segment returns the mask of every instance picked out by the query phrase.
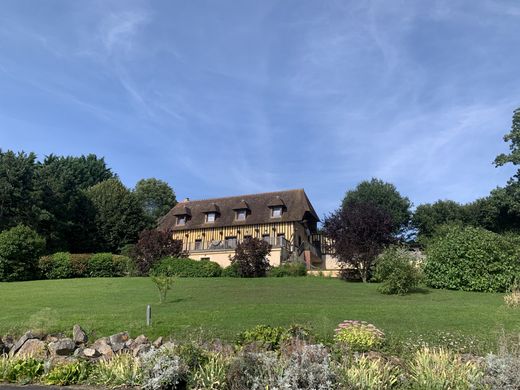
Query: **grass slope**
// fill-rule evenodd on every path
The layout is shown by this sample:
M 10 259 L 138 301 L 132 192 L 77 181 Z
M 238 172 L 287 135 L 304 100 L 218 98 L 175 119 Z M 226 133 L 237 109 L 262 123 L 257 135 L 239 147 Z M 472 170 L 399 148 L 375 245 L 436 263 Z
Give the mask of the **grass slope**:
M 317 333 L 330 337 L 336 324 L 345 319 L 357 319 L 372 322 L 389 334 L 405 338 L 408 334 L 425 335 L 440 331 L 457 332 L 489 340 L 496 339 L 498 331 L 520 332 L 520 316 L 518 312 L 504 307 L 502 294 L 472 293 L 455 291 L 429 290 L 405 296 L 386 296 L 378 293 L 375 285 L 347 283 L 334 279 L 307 277 L 293 278 L 235 279 L 231 278 L 180 279 L 169 293 L 167 301 L 160 305 L 156 288 L 148 278 L 102 278 L 0 283 L 0 334 L 18 333 L 33 327 L 70 332 L 73 323 L 79 323 L 96 336 L 108 335 L 118 331 L 127 330 L 134 336 L 144 333 L 151 337 L 171 335 L 178 339 L 196 336 L 202 329 L 205 335 L 231 340 L 241 330 L 259 324 L 284 325 L 295 323 L 310 325 Z M 152 303 L 153 325 L 147 328 L 145 324 L 145 306 Z

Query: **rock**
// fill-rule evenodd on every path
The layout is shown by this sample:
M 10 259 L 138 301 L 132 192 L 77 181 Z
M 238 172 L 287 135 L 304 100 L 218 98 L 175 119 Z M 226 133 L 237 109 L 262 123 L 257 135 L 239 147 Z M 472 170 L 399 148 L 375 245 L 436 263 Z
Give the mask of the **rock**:
M 2 339 L 1 337 L 0 339 L 0 355 L 1 355 L 8 352 L 7 349 L 7 348 Z
M 47 351 L 45 342 L 38 339 L 30 339 L 25 342 L 17 352 L 15 357 L 21 357 L 23 358 L 32 357 L 36 359 L 45 360 L 47 357 Z
M 149 339 L 145 336 L 143 335 L 139 335 L 134 341 L 134 345 L 147 344 L 149 343 Z
M 134 357 L 137 357 L 147 352 L 151 349 L 151 345 L 149 344 L 138 344 L 132 351 L 132 353 Z
M 9 335 L 8 335 L 3 339 L 4 347 L 4 352 L 6 353 L 10 351 L 14 345 L 15 341 L 13 337 Z
M 47 334 L 42 340 L 48 343 L 52 342 L 56 342 L 63 338 L 65 338 L 65 335 L 61 334 Z
M 81 326 L 77 324 L 73 326 L 73 341 L 77 344 L 85 344 L 88 340 L 88 338 L 85 331 L 80 327 Z
M 122 332 L 113 335 L 109 337 L 110 344 L 123 344 L 129 340 L 129 336 L 128 332 Z
M 9 354 L 12 356 L 20 349 L 27 340 L 36 338 L 32 333 L 31 331 L 27 331 L 21 338 L 16 341 L 10 350 Z
M 54 342 L 49 343 L 48 346 L 50 352 L 53 357 L 58 355 L 59 356 L 68 356 L 72 354 L 75 350 L 76 346 L 73 340 L 69 338 L 65 338 Z
M 96 341 L 91 347 L 91 348 L 96 350 L 100 355 L 109 356 L 110 358 L 113 354 L 113 352 L 112 348 L 108 343 L 108 338 L 97 339 Z
M 156 348 L 158 348 L 162 346 L 163 342 L 163 337 L 159 336 L 161 337 L 159 337 L 154 341 L 152 345 Z
M 87 348 L 83 349 L 83 355 L 86 357 L 91 358 L 95 358 L 100 356 L 100 354 L 96 349 L 92 348 Z
M 73 355 L 75 357 L 79 357 L 83 356 L 83 352 L 84 348 L 83 347 L 79 347 L 74 350 Z

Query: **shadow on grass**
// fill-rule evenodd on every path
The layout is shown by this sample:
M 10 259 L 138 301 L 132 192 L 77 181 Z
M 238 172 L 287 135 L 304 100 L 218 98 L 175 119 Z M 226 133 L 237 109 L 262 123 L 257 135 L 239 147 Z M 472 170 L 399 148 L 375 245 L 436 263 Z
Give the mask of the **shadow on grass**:
M 414 289 L 413 289 L 408 293 L 411 294 L 416 294 L 427 295 L 431 293 L 431 290 L 427 288 L 423 287 L 418 287 Z

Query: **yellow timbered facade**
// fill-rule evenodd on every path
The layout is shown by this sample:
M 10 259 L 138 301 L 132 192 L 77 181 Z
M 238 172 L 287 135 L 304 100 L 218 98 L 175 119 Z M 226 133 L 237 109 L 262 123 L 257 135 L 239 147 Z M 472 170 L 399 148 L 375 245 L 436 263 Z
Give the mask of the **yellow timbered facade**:
M 295 260 L 304 261 L 309 268 L 323 268 L 322 256 L 318 242 L 314 242 L 317 232 L 318 217 L 303 189 L 191 201 L 187 199 L 179 203 L 160 221 L 159 228 L 172 233 L 174 239 L 182 240 L 184 249 L 189 253 L 190 258 L 214 261 L 225 267 L 230 264 L 230 259 L 238 243 L 248 238 L 256 238 L 268 241 L 272 248 L 269 260 L 272 266 L 276 266 L 286 261 Z

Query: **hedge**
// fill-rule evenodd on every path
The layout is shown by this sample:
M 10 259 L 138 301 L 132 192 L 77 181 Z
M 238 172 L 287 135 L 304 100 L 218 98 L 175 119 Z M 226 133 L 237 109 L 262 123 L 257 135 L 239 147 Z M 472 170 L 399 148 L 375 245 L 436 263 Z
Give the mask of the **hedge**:
M 503 292 L 510 288 L 513 283 L 520 280 L 520 248 L 518 244 L 519 240 L 518 236 L 501 235 L 481 228 L 452 226 L 445 226 L 440 230 L 439 234 L 430 241 L 427 248 L 427 258 L 424 270 L 425 280 L 428 286 L 436 288 L 442 288 L 469 291 L 494 292 Z
M 271 277 L 304 276 L 308 275 L 305 263 L 286 263 L 276 267 L 271 268 L 268 272 L 268 276 Z
M 131 259 L 125 256 L 108 253 L 84 254 L 73 254 L 66 252 L 59 252 L 52 255 L 42 257 L 39 261 L 39 268 L 41 276 L 46 279 L 59 279 L 72 278 L 95 277 L 117 277 L 131 274 L 132 267 L 132 263 Z
M 222 269 L 219 264 L 208 260 L 195 260 L 187 258 L 178 258 L 168 257 L 163 259 L 156 265 L 154 267 L 151 273 L 155 275 L 162 275 L 184 277 L 218 277 L 222 275 Z

